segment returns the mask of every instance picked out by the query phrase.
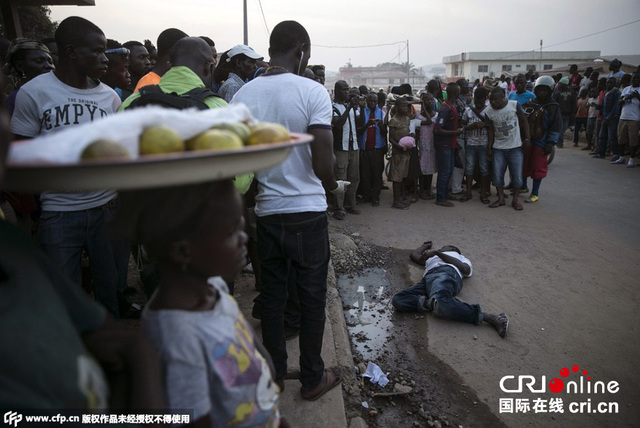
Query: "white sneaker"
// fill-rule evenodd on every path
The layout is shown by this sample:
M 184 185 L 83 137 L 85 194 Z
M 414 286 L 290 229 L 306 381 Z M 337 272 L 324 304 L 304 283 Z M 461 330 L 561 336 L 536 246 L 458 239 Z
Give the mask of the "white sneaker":
M 631 157 L 628 162 L 627 164 L 627 168 L 633 168 L 635 165 L 634 158 Z
M 612 164 L 625 164 L 625 161 L 623 156 L 620 156 L 615 160 L 610 163 Z

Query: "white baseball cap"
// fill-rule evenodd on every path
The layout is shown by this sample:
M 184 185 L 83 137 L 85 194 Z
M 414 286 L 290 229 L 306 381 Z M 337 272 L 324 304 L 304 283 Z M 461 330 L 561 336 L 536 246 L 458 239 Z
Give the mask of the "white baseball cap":
M 235 46 L 228 51 L 228 55 L 227 62 L 230 62 L 231 58 L 237 55 L 242 54 L 252 59 L 261 60 L 265 57 L 258 55 L 250 46 L 240 44 Z

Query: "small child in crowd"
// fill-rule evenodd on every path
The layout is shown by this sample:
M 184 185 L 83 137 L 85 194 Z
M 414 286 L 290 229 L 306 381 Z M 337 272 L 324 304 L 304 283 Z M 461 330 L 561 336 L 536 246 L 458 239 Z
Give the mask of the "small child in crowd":
M 579 98 L 576 102 L 576 113 L 574 125 L 574 129 L 573 146 L 576 147 L 578 146 L 579 137 L 579 133 L 582 128 L 587 129 L 587 125 L 589 109 L 588 101 L 587 96 L 587 92 L 586 87 L 580 90 Z
M 160 264 L 160 281 L 157 289 L 150 299 L 143 313 L 142 330 L 155 346 L 164 364 L 167 400 L 170 409 L 194 409 L 192 423 L 210 426 L 260 426 L 277 427 L 281 423 L 278 408 L 279 388 L 273 380 L 273 371 L 270 358 L 244 317 L 220 276 L 231 278 L 236 277 L 246 263 L 246 241 L 241 199 L 231 180 L 217 182 L 122 193 L 120 197 L 121 209 L 112 226 L 114 232 L 119 231 L 131 239 L 143 244 Z
M 593 138 L 595 133 L 598 110 L 597 108 L 598 104 L 598 96 L 597 91 L 595 87 L 589 89 L 589 97 L 587 101 L 587 104 L 589 108 L 588 113 L 586 132 L 587 146 L 581 150 L 592 150 L 594 146 L 593 145 Z
M 436 198 L 432 193 L 432 180 L 433 176 L 437 171 L 433 132 L 438 113 L 433 111 L 435 99 L 431 93 L 426 92 L 421 95 L 422 108 L 420 113 L 416 117 L 421 123 L 417 135 L 421 175 L 420 180 L 420 187 L 421 191 L 419 195 L 420 199 L 429 200 Z
M 404 178 L 408 176 L 410 157 L 410 152 L 406 146 L 402 147 L 399 141 L 404 137 L 410 136 L 410 108 L 406 98 L 398 98 L 395 104 L 395 114 L 388 120 L 389 136 L 389 140 L 392 145 L 392 156 L 390 162 L 390 166 L 389 181 L 393 181 L 393 201 L 392 208 L 405 210 L 409 208 L 409 204 L 405 199 L 404 190 L 402 185 Z

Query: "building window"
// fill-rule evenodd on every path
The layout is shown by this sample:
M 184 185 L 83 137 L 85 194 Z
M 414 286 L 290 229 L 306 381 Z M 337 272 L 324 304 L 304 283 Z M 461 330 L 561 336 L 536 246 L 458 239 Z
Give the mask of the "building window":
M 390 78 L 388 83 L 390 84 L 394 84 L 394 79 L 392 78 Z
M 478 65 L 478 72 L 480 72 L 484 73 L 488 72 L 488 65 Z
M 544 64 L 543 69 L 544 70 L 549 70 L 553 68 L 553 65 L 551 64 Z
M 530 64 L 526 65 L 527 72 L 528 71 L 535 71 L 536 69 L 536 65 Z
M 512 71 L 512 65 L 502 65 L 502 71 L 508 71 L 506 72 Z
M 518 64 L 517 63 L 516 68 L 521 68 L 521 66 L 522 65 Z
M 454 64 L 453 69 L 453 76 L 459 76 L 459 64 Z

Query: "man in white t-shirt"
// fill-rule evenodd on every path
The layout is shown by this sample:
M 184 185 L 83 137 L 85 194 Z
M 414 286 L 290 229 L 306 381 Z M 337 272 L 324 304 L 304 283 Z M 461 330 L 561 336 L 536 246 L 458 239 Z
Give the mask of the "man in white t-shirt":
M 284 313 L 290 280 L 297 291 L 300 305 L 300 375 L 302 398 L 314 401 L 341 382 L 338 369 L 325 369 L 321 354 L 325 318 L 327 269 L 330 255 L 329 250 L 326 190 L 341 197 L 348 182 L 335 180 L 334 174 L 333 138 L 331 129 L 332 107 L 327 91 L 313 80 L 301 77 L 308 63 L 310 55 L 310 38 L 303 26 L 294 21 L 283 21 L 274 28 L 270 37 L 270 67 L 259 77 L 244 85 L 234 96 L 231 103 L 244 103 L 257 120 L 280 123 L 292 132 L 307 132 L 315 138 L 310 144 L 294 147 L 286 160 L 277 166 L 256 172 L 257 190 L 255 211 L 257 218 L 257 240 L 263 284 L 260 296 L 260 313 L 263 341 L 274 362 L 277 383 L 284 388 L 283 378 L 287 373 L 287 354 L 284 330 Z
M 336 179 L 347 180 L 351 183 L 346 192 L 344 198 L 335 198 L 335 209 L 333 217 L 342 221 L 348 213 L 356 215 L 360 213 L 356 208 L 356 190 L 360 181 L 359 150 L 356 126 L 359 118 L 358 111 L 358 96 L 349 94 L 349 85 L 345 80 L 340 80 L 335 83 L 332 124 L 334 133 L 334 150 L 336 158 Z
M 636 73 L 632 76 L 631 85 L 622 90 L 620 101 L 621 105 L 621 112 L 617 130 L 618 134 L 618 142 L 620 155 L 624 160 L 624 155 L 625 151 L 624 147 L 628 145 L 630 156 L 626 167 L 630 168 L 635 166 L 634 159 L 636 155 L 639 143 L 640 121 L 640 74 Z
M 59 62 L 56 70 L 36 77 L 22 87 L 16 99 L 15 109 L 11 122 L 11 129 L 18 140 L 56 132 L 67 127 L 93 121 L 116 112 L 121 102 L 115 91 L 98 80 L 107 70 L 108 59 L 105 54 L 106 40 L 104 33 L 90 21 L 79 17 L 66 18 L 59 26 L 55 36 L 59 51 Z M 114 316 L 118 316 L 117 292 L 118 272 L 114 243 L 108 239 L 104 229 L 105 224 L 114 214 L 116 193 L 112 190 L 82 192 L 80 182 L 76 193 L 43 192 L 41 196 L 42 212 L 39 224 L 38 241 L 45 252 L 79 288 L 82 282 L 81 257 L 84 247 L 89 256 L 96 297 Z M 128 261 L 128 246 L 125 254 Z
M 509 322 L 508 318 L 503 312 L 498 315 L 482 312 L 480 306 L 476 304 L 472 305 L 461 301 L 455 297 L 462 291 L 462 279 L 472 276 L 473 269 L 470 260 L 463 256 L 458 248 L 450 245 L 445 246 L 438 250 L 431 250 L 432 242 L 428 241 L 411 253 L 410 258 L 417 264 L 426 266 L 422 280 L 416 284 L 395 294 L 391 302 L 397 311 L 414 312 L 428 311 L 439 317 L 478 325 L 483 321 L 494 327 L 500 336 L 504 338 L 507 334 Z
M 515 100 L 508 101 L 500 88 L 494 88 L 489 95 L 490 106 L 485 109 L 484 113 L 488 120 L 488 156 L 492 159 L 493 173 L 493 183 L 497 190 L 498 199 L 489 205 L 490 209 L 505 205 L 504 196 L 504 176 L 508 165 L 511 178 L 512 190 L 512 207 L 520 212 L 523 208 L 518 199 L 522 182 L 523 158 L 522 146 L 528 147 L 530 140 L 529 125 L 523 109 Z M 524 137 L 524 142 L 521 138 L 521 129 Z

